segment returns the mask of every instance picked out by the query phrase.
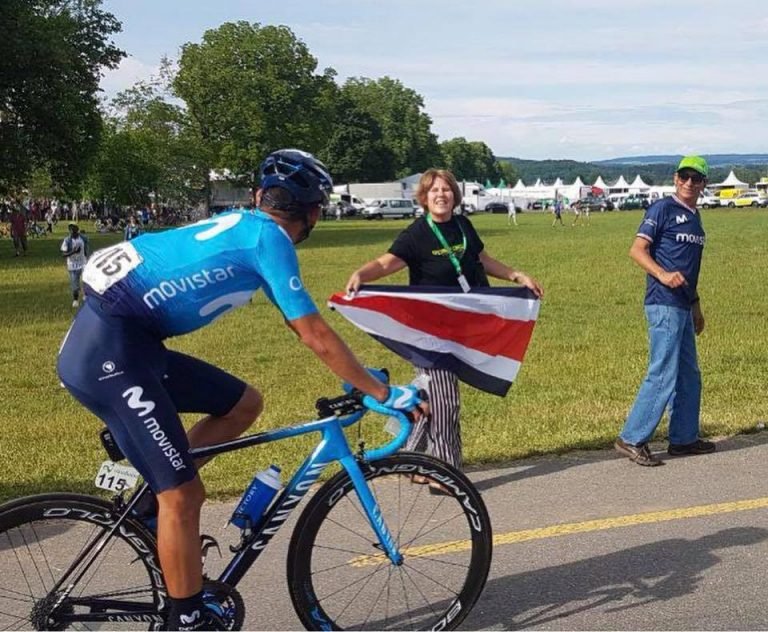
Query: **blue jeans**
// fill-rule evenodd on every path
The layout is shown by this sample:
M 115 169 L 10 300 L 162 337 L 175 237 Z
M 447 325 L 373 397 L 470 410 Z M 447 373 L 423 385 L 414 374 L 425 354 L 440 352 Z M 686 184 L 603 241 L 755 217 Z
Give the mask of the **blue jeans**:
M 650 357 L 648 371 L 620 434 L 621 439 L 629 444 L 636 445 L 649 441 L 657 428 L 665 409 L 669 406 L 669 443 L 677 445 L 689 444 L 698 440 L 701 393 L 701 377 L 698 365 L 693 320 L 690 310 L 662 305 L 645 305 L 645 311 L 649 326 Z

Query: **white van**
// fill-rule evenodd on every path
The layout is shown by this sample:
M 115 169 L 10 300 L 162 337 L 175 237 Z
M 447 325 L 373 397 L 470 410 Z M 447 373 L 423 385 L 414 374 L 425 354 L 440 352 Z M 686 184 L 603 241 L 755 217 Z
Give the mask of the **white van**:
M 400 198 L 383 198 L 372 200 L 361 212 L 361 217 L 368 219 L 382 219 L 387 217 L 396 218 L 411 218 L 415 217 L 417 207 L 412 200 Z

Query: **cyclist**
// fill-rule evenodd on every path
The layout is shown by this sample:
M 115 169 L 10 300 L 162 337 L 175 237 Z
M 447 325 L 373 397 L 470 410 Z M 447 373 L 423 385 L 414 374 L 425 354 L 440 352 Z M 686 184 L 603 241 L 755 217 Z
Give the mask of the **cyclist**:
M 256 211 L 227 212 L 194 224 L 159 233 L 149 233 L 94 253 L 83 272 L 86 300 L 66 336 L 58 357 L 58 376 L 73 396 L 107 424 L 119 446 L 155 492 L 159 509 L 157 525 L 158 551 L 170 599 L 168 629 L 210 629 L 222 624 L 203 603 L 199 521 L 205 490 L 189 454 L 188 449 L 237 438 L 253 423 L 263 409 L 263 397 L 255 388 L 216 367 L 187 355 L 166 349 L 164 339 L 200 329 L 236 306 L 244 305 L 260 287 L 280 311 L 289 327 L 335 374 L 392 409 L 411 410 L 420 402 L 415 387 L 388 387 L 365 370 L 345 344 L 320 315 L 301 281 L 295 246 L 310 235 L 332 190 L 332 181 L 324 165 L 308 153 L 287 148 L 270 154 L 260 167 Z M 182 411 L 208 414 L 185 435 L 179 415 Z

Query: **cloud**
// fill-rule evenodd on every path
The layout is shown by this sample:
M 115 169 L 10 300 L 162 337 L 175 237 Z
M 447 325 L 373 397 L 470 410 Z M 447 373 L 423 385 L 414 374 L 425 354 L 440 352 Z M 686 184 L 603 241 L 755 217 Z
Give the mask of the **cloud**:
M 146 80 L 159 72 L 160 66 L 159 61 L 155 64 L 146 63 L 134 56 L 128 56 L 122 60 L 119 66 L 113 70 L 109 70 L 105 72 L 101 81 L 100 86 L 107 96 L 110 97 L 125 89 L 129 88 L 139 81 Z

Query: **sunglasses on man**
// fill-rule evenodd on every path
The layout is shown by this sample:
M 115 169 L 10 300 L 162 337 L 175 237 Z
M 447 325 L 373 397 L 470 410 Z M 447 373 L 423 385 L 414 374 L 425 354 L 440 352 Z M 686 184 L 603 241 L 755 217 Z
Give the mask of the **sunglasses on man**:
M 693 171 L 681 171 L 677 173 L 679 179 L 684 182 L 691 180 L 693 184 L 699 184 L 703 183 L 707 179 L 703 175 L 697 172 Z

